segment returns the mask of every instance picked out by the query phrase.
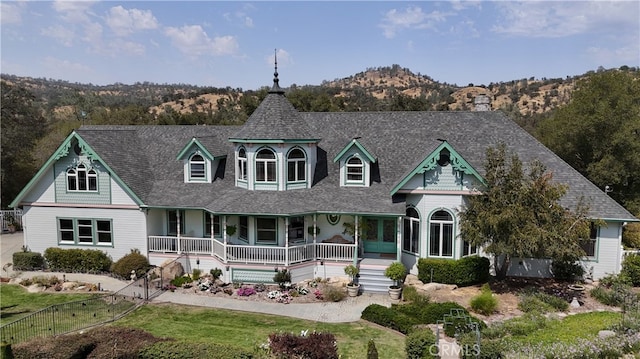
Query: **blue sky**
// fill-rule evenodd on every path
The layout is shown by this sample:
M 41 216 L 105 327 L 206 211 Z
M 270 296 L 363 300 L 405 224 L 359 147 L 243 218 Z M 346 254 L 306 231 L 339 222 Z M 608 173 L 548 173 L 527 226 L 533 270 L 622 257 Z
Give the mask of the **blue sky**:
M 205 86 L 257 89 L 272 84 L 274 49 L 277 53 L 281 86 L 300 85 L 319 85 L 324 81 L 347 77 L 370 68 L 397 64 L 441 82 L 462 85 L 506 81 L 532 77 L 549 78 L 579 75 L 599 67 L 640 66 L 640 1 L 634 1 L 473 1 L 314 2 L 125 1 L 4 1 L 0 2 L 1 44 L 0 72 L 22 76 L 41 77 L 102 85 L 118 82 L 128 84 L 146 81 L 157 83 L 180 83 Z

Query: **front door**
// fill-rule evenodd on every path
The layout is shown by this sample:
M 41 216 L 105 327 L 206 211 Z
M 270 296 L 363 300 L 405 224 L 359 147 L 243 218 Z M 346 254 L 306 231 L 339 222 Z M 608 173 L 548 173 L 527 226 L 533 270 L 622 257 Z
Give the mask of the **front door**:
M 363 218 L 362 234 L 364 242 L 364 249 L 365 253 L 396 253 L 396 239 L 397 235 L 396 220 L 395 218 Z

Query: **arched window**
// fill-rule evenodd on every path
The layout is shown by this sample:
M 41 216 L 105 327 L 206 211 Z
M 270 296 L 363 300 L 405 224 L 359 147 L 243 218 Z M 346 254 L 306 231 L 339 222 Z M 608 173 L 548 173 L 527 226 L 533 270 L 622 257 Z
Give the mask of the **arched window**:
M 403 250 L 414 253 L 419 253 L 420 222 L 419 214 L 416 209 L 412 207 L 408 207 L 406 211 L 406 215 L 404 219 L 404 231 Z
M 287 182 L 301 182 L 306 180 L 306 160 L 305 153 L 300 149 L 293 149 L 289 154 L 287 160 Z
M 276 174 L 276 159 L 275 155 L 271 150 L 267 149 L 262 149 L 257 153 L 256 158 L 256 182 L 276 182 L 277 177 Z
M 206 180 L 206 163 L 204 158 L 200 155 L 196 153 L 197 154 L 193 154 L 189 160 L 190 180 Z
M 361 159 L 355 156 L 348 159 L 346 163 L 346 179 L 347 183 L 363 183 L 364 179 L 363 178 L 363 163 Z
M 449 212 L 443 210 L 439 210 L 432 214 L 430 221 L 430 230 L 429 253 L 430 256 L 446 257 L 453 257 L 453 241 L 454 237 L 453 232 L 453 218 Z
M 246 152 L 244 148 L 240 148 L 239 152 L 238 153 L 238 166 L 237 179 L 245 181 L 247 180 L 247 157 Z
M 72 168 L 68 169 L 66 173 L 67 181 L 67 191 L 97 191 L 98 189 L 97 176 L 98 178 L 97 172 L 93 169 L 89 169 L 83 164 L 79 164 L 76 168 Z

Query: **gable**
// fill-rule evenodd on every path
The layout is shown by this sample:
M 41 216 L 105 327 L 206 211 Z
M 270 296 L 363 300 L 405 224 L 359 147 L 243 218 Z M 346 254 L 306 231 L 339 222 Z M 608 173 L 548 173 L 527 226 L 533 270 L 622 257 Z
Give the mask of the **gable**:
M 442 141 L 442 143 L 410 171 L 395 185 L 391 191 L 391 195 L 400 192 L 413 191 L 411 190 L 460 191 L 470 192 L 477 191 L 485 181 L 479 174 L 447 141 Z

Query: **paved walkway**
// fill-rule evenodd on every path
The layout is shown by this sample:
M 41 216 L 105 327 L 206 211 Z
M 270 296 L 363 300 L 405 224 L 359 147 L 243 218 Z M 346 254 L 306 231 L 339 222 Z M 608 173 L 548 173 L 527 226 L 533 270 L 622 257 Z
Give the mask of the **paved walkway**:
M 385 294 L 364 294 L 357 297 L 350 297 L 340 302 L 292 303 L 288 304 L 248 301 L 195 294 L 172 292 L 165 292 L 153 299 L 153 303 L 167 302 L 179 304 L 228 309 L 242 311 L 264 313 L 298 318 L 321 322 L 352 322 L 360 319 L 362 311 L 370 304 L 377 304 L 390 306 L 393 301 Z M 97 284 L 100 284 L 101 289 L 116 292 L 130 283 L 106 276 L 76 273 L 34 272 L 14 272 L 11 266 L 7 266 L 1 275 L 5 277 L 16 278 L 30 278 L 36 276 L 48 276 L 55 275 L 60 278 L 64 275 L 66 280 Z M 1 256 L 0 263 L 3 267 L 12 261 L 12 253 L 20 251 L 23 242 L 22 233 L 0 235 Z

